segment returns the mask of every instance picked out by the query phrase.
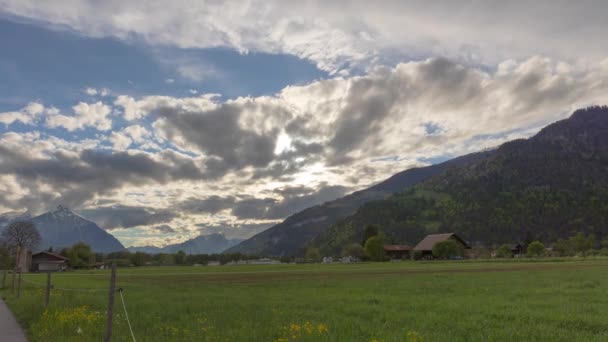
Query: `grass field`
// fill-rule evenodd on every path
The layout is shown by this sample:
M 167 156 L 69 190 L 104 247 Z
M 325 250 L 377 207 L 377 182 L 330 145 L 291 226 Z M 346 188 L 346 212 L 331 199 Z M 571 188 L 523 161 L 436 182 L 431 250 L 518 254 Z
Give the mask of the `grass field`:
M 118 287 L 122 287 L 134 334 L 138 341 L 465 341 L 608 341 L 608 260 L 573 260 L 559 262 L 420 262 L 314 265 L 124 268 L 118 270 Z M 24 289 L 19 300 L 7 289 L 0 292 L 26 329 L 31 341 L 101 341 L 104 335 L 109 271 L 88 271 L 53 274 L 53 283 L 56 288 L 93 290 L 84 292 L 57 289 L 52 291 L 51 304 L 45 312 L 43 288 L 37 285 L 45 283 L 46 275 L 24 274 Z M 119 294 L 116 296 L 114 341 L 131 341 Z

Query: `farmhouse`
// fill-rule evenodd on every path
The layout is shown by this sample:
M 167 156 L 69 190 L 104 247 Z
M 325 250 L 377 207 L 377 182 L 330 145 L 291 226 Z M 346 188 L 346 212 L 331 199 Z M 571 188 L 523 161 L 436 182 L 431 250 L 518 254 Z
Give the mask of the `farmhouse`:
M 432 252 L 433 247 L 436 243 L 448 240 L 453 240 L 462 245 L 463 249 L 469 249 L 471 248 L 469 244 L 457 235 L 454 233 L 446 233 L 444 234 L 436 234 L 428 235 L 414 247 L 414 252 L 420 252 L 422 258 L 432 258 L 433 255 Z
M 386 255 L 388 256 L 392 259 L 408 259 L 410 256 L 411 247 L 407 245 L 384 245 L 384 250 Z
M 32 255 L 31 260 L 31 271 L 35 272 L 44 271 L 63 271 L 67 269 L 67 263 L 68 259 L 60 255 L 49 252 L 43 251 Z
M 524 249 L 522 245 L 518 243 L 516 244 L 511 244 L 510 246 L 511 252 L 513 257 L 517 257 L 521 256 L 524 252 Z

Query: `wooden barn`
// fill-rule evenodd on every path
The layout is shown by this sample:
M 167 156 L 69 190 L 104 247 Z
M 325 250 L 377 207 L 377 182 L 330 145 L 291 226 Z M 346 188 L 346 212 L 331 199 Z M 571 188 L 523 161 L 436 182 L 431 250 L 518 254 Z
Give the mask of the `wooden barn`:
M 518 257 L 524 254 L 524 246 L 518 243 L 516 244 L 511 244 L 510 246 L 511 252 L 513 257 Z
M 411 247 L 407 245 L 384 245 L 384 250 L 386 255 L 390 257 L 392 259 L 409 259 L 410 257 Z
M 420 252 L 422 258 L 432 258 L 433 256 L 432 250 L 434 245 L 439 242 L 449 240 L 453 240 L 462 245 L 463 249 L 471 249 L 471 246 L 464 240 L 454 233 L 447 233 L 443 234 L 436 234 L 428 235 L 413 248 L 414 252 Z
M 49 252 L 43 251 L 32 255 L 31 260 L 31 271 L 35 272 L 64 271 L 67 269 L 68 263 L 67 264 L 68 259 L 60 255 Z

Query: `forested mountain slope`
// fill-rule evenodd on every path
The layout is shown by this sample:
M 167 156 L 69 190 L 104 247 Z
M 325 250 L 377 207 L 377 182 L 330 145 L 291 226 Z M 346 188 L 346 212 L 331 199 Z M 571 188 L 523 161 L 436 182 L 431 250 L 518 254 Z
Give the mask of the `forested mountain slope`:
M 592 107 L 576 111 L 570 118 L 549 125 L 532 138 L 508 142 L 478 159 L 429 178 L 414 187 L 385 199 L 365 204 L 353 215 L 334 225 L 314 239 L 312 245 L 320 247 L 323 254 L 336 254 L 349 242 L 361 242 L 364 227 L 368 224 L 378 224 L 391 243 L 417 243 L 425 234 L 441 232 L 455 232 L 472 242 L 482 242 L 488 244 L 538 239 L 550 241 L 582 231 L 601 237 L 608 235 L 608 107 Z

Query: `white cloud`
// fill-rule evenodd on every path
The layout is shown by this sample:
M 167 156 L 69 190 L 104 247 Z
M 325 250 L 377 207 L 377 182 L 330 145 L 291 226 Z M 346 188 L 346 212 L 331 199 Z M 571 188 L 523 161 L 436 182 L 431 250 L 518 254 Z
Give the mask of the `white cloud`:
M 131 145 L 132 141 L 129 137 L 121 133 L 113 132 L 112 131 L 110 138 L 110 140 L 113 146 L 113 149 L 121 151 L 126 149 Z
M 98 89 L 92 87 L 88 87 L 84 89 L 84 93 L 85 93 L 90 96 L 94 96 L 98 95 L 102 97 L 106 97 L 106 96 L 110 95 L 110 90 L 106 88 L 102 88 Z
M 73 131 L 86 128 L 87 127 L 92 127 L 101 131 L 108 131 L 112 126 L 112 121 L 107 117 L 111 112 L 111 108 L 100 101 L 90 104 L 82 102 L 72 107 L 74 114 L 73 116 L 68 116 L 60 114 L 49 115 L 47 118 L 47 126 L 53 128 L 62 127 L 69 131 Z
M 439 1 L 429 5 L 427 1 L 418 0 L 402 1 L 386 1 L 381 4 L 359 1 L 344 2 L 310 1 L 296 3 L 280 1 L 212 2 L 174 2 L 170 4 L 145 1 L 107 2 L 76 0 L 59 3 L 42 3 L 31 0 L 3 0 L 3 12 L 40 21 L 58 28 L 68 28 L 95 37 L 111 36 L 130 41 L 135 35 L 151 44 L 172 45 L 182 48 L 229 47 L 244 53 L 248 51 L 291 54 L 315 62 L 320 69 L 343 74 L 353 65 L 367 66 L 384 60 L 395 61 L 406 57 L 417 58 L 442 55 L 472 64 L 494 65 L 508 58 L 520 59 L 539 54 L 565 60 L 597 61 L 608 56 L 608 45 L 604 43 L 608 25 L 603 14 L 608 12 L 608 5 L 603 2 L 572 3 L 543 0 L 532 3 L 506 2 L 497 0 L 471 3 L 458 1 Z M 187 75 L 196 75 L 187 65 L 183 73 Z
M 182 106 L 189 110 L 195 110 L 200 109 L 205 110 L 214 108 L 216 105 L 213 99 L 219 95 L 216 94 L 207 94 L 197 97 L 178 98 L 167 96 L 147 96 L 137 100 L 130 96 L 124 95 L 119 95 L 114 103 L 114 105 L 122 108 L 125 119 L 131 121 L 139 119 L 147 115 L 151 112 L 160 108 L 169 108 L 178 106 Z
M 0 123 L 1 123 L 7 126 L 13 124 L 13 123 L 18 121 L 25 124 L 29 124 L 32 122 L 32 118 L 28 115 L 22 112 L 2 112 L 4 113 L 0 113 Z
M 171 78 L 167 78 L 166 80 L 165 78 L 165 83 L 170 84 L 174 83 L 175 81 L 175 80 Z
M 4 112 L 0 113 L 0 124 L 3 124 L 7 126 L 12 124 L 18 121 L 24 124 L 30 125 L 34 124 L 37 117 L 44 113 L 45 107 L 41 104 L 37 102 L 31 102 L 26 106 L 18 111 Z M 57 110 L 54 108 L 49 108 L 49 110 Z
M 96 89 L 91 87 L 87 87 L 87 89 L 86 87 L 84 91 L 87 95 L 94 96 L 98 94 L 96 93 L 98 93 Z
M 318 190 L 327 185 L 356 190 L 410 167 L 425 165 L 421 160 L 467 153 L 494 146 L 510 139 L 530 136 L 545 124 L 565 117 L 575 108 L 608 102 L 608 69 L 605 62 L 585 66 L 538 57 L 523 60 L 506 60 L 491 70 L 476 68 L 439 58 L 399 64 L 392 68 L 377 68 L 363 75 L 316 81 L 305 85 L 287 87 L 273 96 L 245 97 L 223 100 L 213 93 L 193 97 L 147 96 L 136 98 L 126 95 L 118 96 L 112 107 L 101 102 L 74 106 L 74 116 L 61 115 L 56 109 L 34 104 L 16 112 L 26 116 L 37 115 L 69 130 L 91 127 L 103 127 L 111 112 L 122 112 L 129 124 L 114 132 L 97 132 L 97 140 L 70 142 L 40 133 L 6 133 L 0 136 L 0 168 L 5 179 L 17 183 L 5 188 L 14 193 L 10 198 L 0 196 L 0 206 L 7 208 L 37 207 L 42 203 L 61 201 L 93 207 L 110 203 L 164 209 L 191 198 L 203 200 L 215 195 L 240 208 L 234 212 L 222 203 L 203 202 L 221 209 L 184 215 L 167 224 L 194 233 L 202 222 L 210 226 L 266 224 L 296 207 L 287 205 L 272 189 L 298 185 Z M 257 211 L 265 213 L 263 219 L 252 218 Z M 108 151 L 107 142 L 112 143 L 112 151 Z M 32 170 L 26 174 L 15 170 Z

